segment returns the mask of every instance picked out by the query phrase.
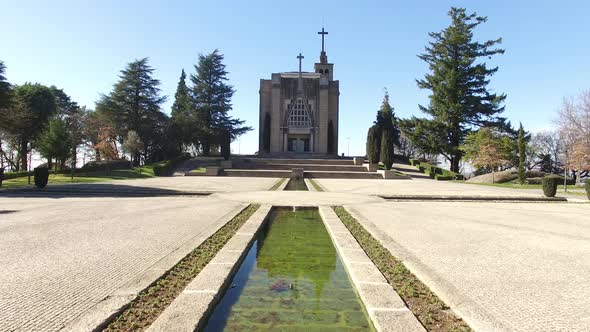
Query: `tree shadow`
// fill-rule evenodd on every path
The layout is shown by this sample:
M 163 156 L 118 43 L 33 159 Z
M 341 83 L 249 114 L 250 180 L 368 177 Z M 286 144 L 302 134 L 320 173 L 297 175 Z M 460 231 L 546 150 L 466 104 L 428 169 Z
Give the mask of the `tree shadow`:
M 98 183 L 94 184 L 49 185 L 44 188 L 29 187 L 23 188 L 9 188 L 0 190 L 0 197 L 18 197 L 22 198 L 33 197 L 49 198 L 96 197 L 147 197 L 170 196 L 206 196 L 212 194 L 209 192 L 183 191 L 170 189 L 146 187 L 107 183 Z

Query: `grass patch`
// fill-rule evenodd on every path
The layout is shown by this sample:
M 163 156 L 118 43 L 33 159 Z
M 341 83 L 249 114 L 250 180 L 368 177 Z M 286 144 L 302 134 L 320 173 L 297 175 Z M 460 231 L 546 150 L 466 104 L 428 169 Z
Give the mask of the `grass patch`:
M 191 170 L 191 172 L 200 173 L 206 173 L 206 167 L 201 167 L 197 168 L 193 170 Z
M 319 192 L 323 192 L 324 191 L 323 187 L 320 186 L 315 180 L 310 178 L 309 180 L 308 178 L 309 181 L 315 189 L 315 190 Z
M 143 166 L 130 169 L 111 170 L 107 176 L 106 171 L 81 172 L 79 171 L 74 174 L 74 178 L 72 179 L 70 174 L 54 174 L 50 173 L 48 183 L 48 185 L 55 184 L 91 183 L 100 181 L 119 180 L 128 179 L 149 178 L 154 177 L 153 166 Z M 9 188 L 29 186 L 34 186 L 34 179 L 31 175 L 31 184 L 29 185 L 27 176 L 26 176 L 16 178 L 3 181 L 1 188 Z
M 476 185 L 496 187 L 504 188 L 517 189 L 535 189 L 542 190 L 542 184 L 523 184 L 523 185 L 516 183 L 512 182 L 498 183 L 482 183 L 462 181 L 454 181 L 454 182 L 467 184 L 472 185 Z M 584 188 L 579 186 L 573 185 L 568 185 L 568 194 L 579 195 L 585 195 Z M 558 193 L 564 193 L 564 184 L 557 185 Z
M 274 191 L 278 190 L 278 188 L 288 179 L 286 178 L 280 178 L 270 189 L 269 187 L 269 191 Z
M 210 261 L 216 254 L 251 216 L 258 209 L 260 205 L 251 204 L 186 256 L 170 270 L 157 280 L 154 285 L 143 291 L 130 303 L 129 307 L 117 316 L 103 331 L 142 331 L 149 327 L 157 318 Z
M 470 327 L 460 318 L 454 314 L 450 308 L 435 295 L 430 289 L 408 270 L 402 262 L 396 258 L 384 247 L 353 217 L 342 206 L 333 207 L 333 209 L 355 238 L 373 262 L 404 301 L 408 307 L 428 331 L 472 331 Z

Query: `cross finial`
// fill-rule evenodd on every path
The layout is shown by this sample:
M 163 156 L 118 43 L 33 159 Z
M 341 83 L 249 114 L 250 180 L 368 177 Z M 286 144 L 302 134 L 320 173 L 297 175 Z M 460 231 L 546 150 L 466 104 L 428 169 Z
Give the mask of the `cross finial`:
M 299 75 L 301 75 L 302 65 L 302 59 L 304 59 L 304 57 L 300 52 L 299 55 L 297 57 L 299 60 Z
M 326 35 L 329 33 L 324 30 L 324 27 L 322 27 L 322 31 L 317 33 L 322 36 L 322 52 L 323 54 L 325 50 L 324 47 L 324 39 L 325 35 Z

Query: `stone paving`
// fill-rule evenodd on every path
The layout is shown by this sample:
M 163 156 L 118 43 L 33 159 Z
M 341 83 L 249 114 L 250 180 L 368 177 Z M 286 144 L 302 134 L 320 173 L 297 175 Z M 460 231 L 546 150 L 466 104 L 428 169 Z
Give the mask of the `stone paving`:
M 0 198 L 0 315 L 0 331 L 56 331 L 71 322 L 124 285 L 186 244 L 192 243 L 179 257 L 183 256 L 209 236 L 210 230 L 221 226 L 219 219 L 241 206 L 237 203 L 206 198 L 66 198 L 62 199 L 16 198 Z M 168 262 L 169 268 L 175 263 Z
M 514 203 L 389 202 L 346 206 L 367 228 L 371 229 L 394 255 L 402 259 L 409 268 L 477 331 L 590 331 L 590 290 L 588 286 L 590 273 L 590 221 L 587 204 L 547 203 Z

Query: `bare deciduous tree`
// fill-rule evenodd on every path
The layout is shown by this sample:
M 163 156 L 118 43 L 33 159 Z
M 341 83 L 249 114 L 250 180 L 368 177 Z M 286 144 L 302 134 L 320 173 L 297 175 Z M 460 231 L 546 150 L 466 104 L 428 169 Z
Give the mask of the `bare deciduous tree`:
M 590 170 L 590 89 L 582 92 L 577 96 L 573 98 L 565 98 L 562 106 L 559 112 L 557 123 L 559 127 L 559 134 L 564 148 L 564 152 L 568 168 L 577 171 Z

